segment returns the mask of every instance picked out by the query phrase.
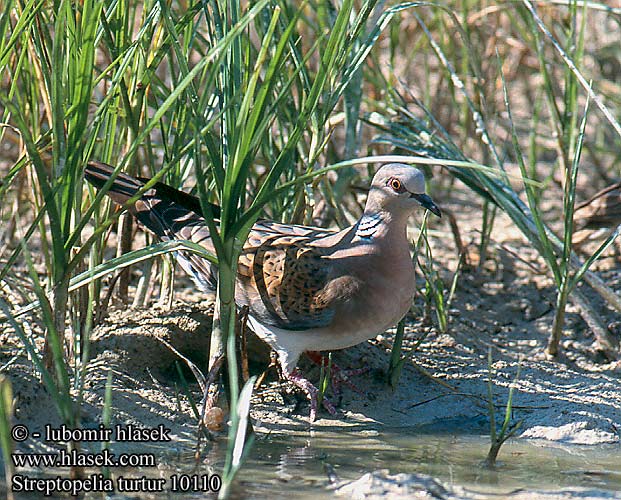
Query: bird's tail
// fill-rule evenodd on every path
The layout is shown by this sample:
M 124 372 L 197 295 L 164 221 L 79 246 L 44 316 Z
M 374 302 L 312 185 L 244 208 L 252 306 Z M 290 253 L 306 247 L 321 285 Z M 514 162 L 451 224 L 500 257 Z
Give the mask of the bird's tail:
M 107 193 L 116 203 L 123 205 L 144 186 L 144 182 L 127 174 L 120 172 Z M 111 177 L 115 169 L 111 165 L 96 161 L 89 161 L 85 171 L 85 179 L 98 189 L 101 189 Z
M 161 240 L 188 240 L 199 244 L 211 253 L 215 253 L 208 227 L 203 216 L 199 200 L 194 196 L 159 182 L 143 193 L 135 203 L 128 208 L 135 217 Z M 187 252 L 178 252 L 176 256 L 180 264 L 202 289 L 214 289 L 216 282 L 214 269 L 208 261 Z M 150 179 L 140 177 L 136 178 L 121 172 L 115 178 L 106 194 L 115 202 L 124 205 L 140 191 Z M 103 188 L 114 172 L 114 167 L 98 161 L 90 161 L 85 170 L 85 179 L 98 189 Z M 215 218 L 219 216 L 219 206 L 210 205 Z

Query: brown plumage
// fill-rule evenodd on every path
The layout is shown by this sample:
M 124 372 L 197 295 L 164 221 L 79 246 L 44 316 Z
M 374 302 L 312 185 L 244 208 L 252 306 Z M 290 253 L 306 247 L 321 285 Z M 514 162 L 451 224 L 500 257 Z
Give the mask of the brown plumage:
M 300 375 L 295 366 L 301 352 L 341 349 L 373 337 L 399 321 L 409 308 L 414 292 L 414 272 L 406 236 L 407 218 L 420 205 L 440 215 L 439 210 L 426 193 L 422 173 L 407 165 L 389 164 L 382 167 L 374 177 L 363 215 L 355 225 L 340 231 L 259 220 L 252 228 L 239 260 L 236 290 L 236 304 L 249 307 L 249 323 L 257 335 L 277 351 L 284 375 L 307 393 L 311 401 L 311 419 L 316 418 L 316 388 Z M 197 198 L 157 182 L 129 209 L 142 223 L 162 240 L 181 239 L 193 241 L 214 253 L 212 241 Z M 217 271 L 211 263 L 193 254 L 179 252 L 176 256 L 179 263 L 201 289 L 213 290 L 217 283 Z M 107 193 L 118 203 L 126 203 L 147 181 L 120 173 Z M 111 176 L 114 167 L 98 162 L 90 162 L 85 172 L 86 179 L 100 189 Z M 324 398 L 324 405 L 332 413 L 335 408 Z M 215 205 L 210 208 L 215 216 L 219 216 L 219 208 Z

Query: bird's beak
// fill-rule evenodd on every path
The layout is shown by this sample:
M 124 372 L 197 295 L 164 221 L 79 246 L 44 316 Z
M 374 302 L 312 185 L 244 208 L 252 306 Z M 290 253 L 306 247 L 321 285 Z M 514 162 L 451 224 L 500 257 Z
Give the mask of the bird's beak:
M 429 210 L 437 216 L 441 218 L 441 212 L 437 205 L 433 201 L 429 195 L 423 193 L 419 194 L 411 193 L 410 197 L 415 199 L 419 202 L 421 206 Z

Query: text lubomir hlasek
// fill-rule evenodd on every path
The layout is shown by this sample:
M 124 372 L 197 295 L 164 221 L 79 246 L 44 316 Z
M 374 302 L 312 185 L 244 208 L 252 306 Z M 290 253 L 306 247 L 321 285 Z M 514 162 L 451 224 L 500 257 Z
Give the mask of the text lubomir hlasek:
M 48 424 L 45 427 L 45 441 L 50 442 L 66 442 L 70 441 L 83 442 L 107 442 L 111 441 L 124 442 L 144 442 L 149 441 L 154 442 L 171 441 L 170 433 L 170 429 L 161 424 L 153 428 L 140 427 L 132 424 L 122 425 L 118 424 L 113 427 L 106 427 L 102 424 L 96 428 L 86 429 L 72 429 L 64 425 L 57 427 L 53 427 Z

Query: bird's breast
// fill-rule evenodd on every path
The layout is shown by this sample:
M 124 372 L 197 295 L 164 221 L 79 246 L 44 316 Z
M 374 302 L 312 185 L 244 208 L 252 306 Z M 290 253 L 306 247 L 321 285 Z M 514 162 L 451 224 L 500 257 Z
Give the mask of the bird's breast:
M 395 325 L 408 311 L 411 305 L 415 290 L 415 282 L 414 269 L 409 256 L 399 262 L 373 262 L 369 264 L 375 269 L 368 269 L 361 275 L 362 285 L 358 293 L 337 309 L 331 328 L 335 336 L 342 336 L 344 347 L 356 344 L 382 333 L 387 329 Z M 365 276 L 372 276 L 372 279 L 366 279 Z

